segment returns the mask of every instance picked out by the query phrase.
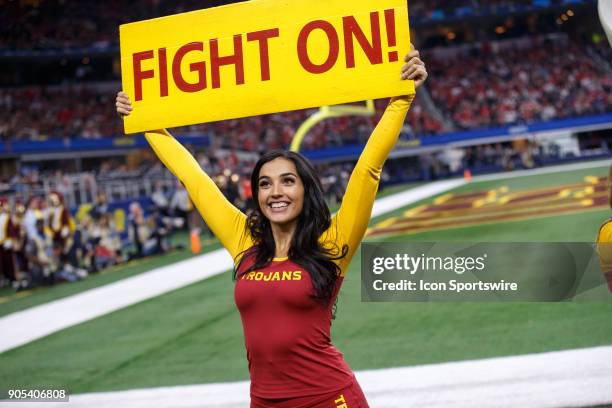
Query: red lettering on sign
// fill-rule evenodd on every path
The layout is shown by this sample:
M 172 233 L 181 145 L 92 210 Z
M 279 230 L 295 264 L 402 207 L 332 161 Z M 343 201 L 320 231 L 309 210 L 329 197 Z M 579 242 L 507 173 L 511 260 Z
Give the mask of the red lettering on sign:
M 353 38 L 355 38 L 366 55 L 371 64 L 380 64 L 383 62 L 379 14 L 378 12 L 371 12 L 370 17 L 372 44 L 369 42 L 365 34 L 353 16 L 349 16 L 343 17 L 343 22 L 344 42 L 346 58 L 346 68 L 355 68 L 355 55 Z
M 166 48 L 161 48 L 158 50 L 159 60 L 159 65 L 160 79 L 159 83 L 160 87 L 160 96 L 163 97 L 168 96 L 168 82 L 167 65 L 167 61 Z
M 386 34 L 389 62 L 398 61 L 397 40 L 395 14 L 395 9 L 386 9 L 384 15 L 386 32 L 381 32 L 381 11 L 369 12 L 370 24 L 369 32 L 359 24 L 355 16 L 343 16 L 342 21 L 342 34 L 330 22 L 323 20 L 310 21 L 302 27 L 297 37 L 297 55 L 302 68 L 312 74 L 322 74 L 331 70 L 338 61 L 340 49 L 340 41 L 344 41 L 345 68 L 356 68 L 356 54 L 360 49 L 366 56 L 370 64 L 375 65 L 384 63 L 382 37 Z M 159 58 L 156 65 L 159 71 L 159 95 L 166 98 L 169 94 L 169 81 L 173 80 L 179 91 L 192 93 L 206 89 L 208 85 L 206 62 L 201 57 L 189 64 L 189 71 L 195 74 L 196 80 L 188 80 L 183 76 L 186 55 L 192 52 L 198 52 L 204 56 L 205 41 L 198 41 L 185 44 L 178 48 L 170 63 L 167 48 L 161 46 L 157 51 Z M 210 87 L 216 89 L 221 87 L 221 67 L 234 65 L 235 85 L 245 84 L 245 67 L 243 43 L 243 36 L 238 34 L 233 36 L 233 52 L 228 55 L 219 56 L 219 39 L 215 38 L 208 41 L 210 58 Z M 271 39 L 280 37 L 280 28 L 270 28 L 246 33 L 246 42 L 255 42 L 259 52 L 260 81 L 271 81 L 270 45 Z M 142 62 L 156 57 L 152 49 L 133 54 L 134 100 L 140 102 L 143 98 L 143 80 L 156 78 L 157 72 L 153 69 L 143 69 Z M 308 46 L 312 33 L 318 30 L 322 31 L 323 36 L 323 49 L 328 45 L 327 55 L 317 52 L 316 56 L 310 55 Z M 171 70 L 172 79 L 168 78 Z
M 268 40 L 271 38 L 279 37 L 279 28 L 271 29 L 247 33 L 247 41 L 258 41 L 259 45 L 260 64 L 261 80 L 266 81 L 270 80 L 269 53 L 268 44 Z
M 394 9 L 389 9 L 384 11 L 385 20 L 386 24 L 387 38 L 389 47 L 396 47 L 396 40 L 395 17 L 395 13 Z M 391 51 L 388 53 L 389 61 L 394 62 L 398 61 L 398 51 Z
M 205 89 L 207 85 L 206 82 L 206 65 L 204 61 L 194 63 L 190 64 L 190 72 L 198 72 L 198 81 L 194 83 L 187 82 L 182 75 L 181 68 L 182 61 L 186 54 L 193 51 L 203 51 L 203 42 L 194 42 L 182 46 L 177 51 L 173 59 L 172 68 L 173 79 L 179 89 L 184 92 L 196 92 Z
M 134 79 L 135 95 L 135 101 L 139 101 L 142 100 L 142 81 L 145 79 L 149 79 L 154 77 L 154 70 L 147 70 L 143 71 L 141 64 L 143 60 L 151 59 L 154 55 L 153 50 L 149 50 L 133 54 Z
M 307 71 L 314 74 L 320 74 L 329 71 L 337 61 L 339 52 L 339 40 L 335 29 L 331 23 L 323 20 L 316 20 L 305 25 L 300 32 L 298 37 L 297 48 L 298 57 L 301 65 Z M 307 45 L 310 34 L 317 29 L 322 30 L 327 36 L 329 44 L 329 53 L 326 60 L 321 65 L 317 65 L 312 62 L 308 54 L 308 49 Z
M 241 35 L 236 35 L 233 37 L 234 49 L 234 54 L 232 55 L 221 57 L 219 56 L 218 43 L 218 39 L 211 39 L 210 43 L 211 65 L 211 76 L 212 88 L 220 88 L 220 67 L 226 65 L 234 65 L 235 67 L 236 85 L 244 84 L 244 65 L 243 56 L 242 39 Z

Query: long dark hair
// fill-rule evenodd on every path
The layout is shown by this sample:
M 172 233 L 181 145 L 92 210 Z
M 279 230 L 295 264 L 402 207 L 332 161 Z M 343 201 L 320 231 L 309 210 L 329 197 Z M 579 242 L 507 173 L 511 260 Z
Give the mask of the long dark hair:
M 325 201 L 321 184 L 314 168 L 306 158 L 297 152 L 274 150 L 263 155 L 256 164 L 251 175 L 251 182 L 253 202 L 253 211 L 248 215 L 247 226 L 255 245 L 239 254 L 240 260 L 234 271 L 233 277 L 236 279 L 238 271 L 247 258 L 254 257 L 254 263 L 247 270 L 239 272 L 242 274 L 260 269 L 270 264 L 275 254 L 275 243 L 269 220 L 264 216 L 258 202 L 259 180 L 260 171 L 264 164 L 278 158 L 283 158 L 294 163 L 298 174 L 304 186 L 304 200 L 302 208 L 288 254 L 289 259 L 302 267 L 310 273 L 314 292 L 312 296 L 316 299 L 327 305 L 331 300 L 336 280 L 340 272 L 339 266 L 334 262 L 345 257 L 348 251 L 346 244 L 341 248 L 334 242 L 325 247 L 319 242 L 320 236 L 331 226 L 331 216 L 330 211 Z

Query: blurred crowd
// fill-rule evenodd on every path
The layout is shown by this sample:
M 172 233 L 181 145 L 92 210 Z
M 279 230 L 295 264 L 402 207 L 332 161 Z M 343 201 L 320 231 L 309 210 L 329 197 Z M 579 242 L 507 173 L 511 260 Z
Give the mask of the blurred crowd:
M 122 125 L 114 111 L 114 97 L 113 92 L 91 85 L 66 85 L 57 87 L 41 87 L 33 86 L 21 88 L 0 88 L 0 140 L 43 140 L 53 137 L 72 137 L 99 138 L 105 136 L 117 136 L 123 133 Z
M 428 59 L 430 74 L 434 79 L 429 85 L 435 104 L 458 129 L 470 129 L 497 126 L 523 124 L 554 119 L 599 114 L 612 110 L 612 75 L 609 67 L 594 57 L 584 48 L 566 39 L 532 38 L 527 41 L 515 41 L 503 47 L 488 43 L 467 47 L 452 55 Z
M 154 216 L 145 217 L 139 202 L 131 203 L 128 221 L 121 229 L 117 227 L 115 215 L 109 211 L 105 196 L 101 194 L 93 205 L 77 217 L 73 216 L 65 204 L 62 195 L 56 191 L 44 196 L 32 196 L 25 202 L 18 199 L 11 202 L 6 198 L 0 198 L 0 287 L 11 286 L 16 290 L 20 290 L 52 285 L 59 282 L 74 282 L 111 266 L 123 263 L 130 259 L 162 252 L 169 250 L 169 229 L 156 224 L 157 220 Z
M 290 145 L 295 132 L 306 119 L 317 110 L 309 109 L 230 120 L 220 122 L 200 124 L 176 129 L 175 132 L 202 132 L 210 134 L 222 141 L 221 147 L 257 152 L 263 149 L 267 150 L 280 148 L 287 149 Z M 364 144 L 367 140 L 383 113 L 389 100 L 375 100 L 375 113 L 371 116 L 350 116 L 328 119 L 315 125 L 308 133 L 302 143 L 302 150 L 315 150 L 328 147 L 337 147 L 345 145 Z M 417 98 L 409 112 L 404 131 L 411 135 L 417 134 L 421 135 L 437 133 L 442 130 L 443 125 L 432 116 Z M 365 103 L 359 106 L 365 107 Z
M 411 108 L 402 134 L 404 138 L 422 137 L 452 131 L 522 124 L 612 112 L 612 68 L 609 47 L 584 46 L 569 40 L 567 36 L 541 36 L 452 47 L 433 48 L 422 53 L 432 77 Z M 115 114 L 113 99 L 119 85 L 114 83 L 94 83 L 92 84 L 0 88 L 0 141 L 8 141 L 74 137 L 95 138 L 118 136 L 123 133 L 122 124 Z M 176 134 L 208 134 L 221 140 L 219 147 L 255 152 L 289 146 L 296 130 L 315 110 L 307 109 L 182 127 L 171 130 Z M 314 127 L 303 141 L 304 150 L 364 143 L 384 110 L 387 100 L 379 100 L 375 102 L 376 112 L 374 116 L 350 116 L 325 120 Z
M 114 97 L 119 84 L 109 90 L 109 84 L 93 84 L 46 87 L 34 86 L 15 88 L 0 88 L 0 141 L 37 140 L 77 137 L 92 139 L 122 136 L 124 127 L 115 112 Z M 175 134 L 204 133 L 220 137 L 221 147 L 256 152 L 262 149 L 287 148 L 290 144 L 295 131 L 315 110 L 309 109 L 202 124 L 172 129 Z M 323 147 L 362 143 L 366 140 L 385 108 L 387 100 L 376 102 L 376 114 L 372 116 L 353 116 L 326 120 L 311 130 L 304 141 L 304 148 L 309 150 Z M 442 125 L 417 100 L 409 113 L 406 128 L 407 132 L 418 135 L 437 133 L 442 130 Z
M 110 211 L 106 196 L 102 192 L 90 206 L 81 207 L 74 217 L 64 203 L 63 195 L 55 191 L 45 196 L 32 196 L 25 203 L 18 199 L 9 204 L 8 198 L 0 198 L 0 287 L 11 285 L 16 290 L 52 285 L 59 282 L 73 282 L 112 266 L 146 256 L 163 253 L 181 246 L 172 245 L 172 233 L 186 227 L 187 214 L 193 210 L 184 189 L 176 191 L 162 213 L 157 207 L 160 196 L 156 193 L 153 197 L 156 204 L 146 214 L 140 200 L 130 202 L 127 219 L 121 211 Z
M 8 199 L 0 197 L 0 263 L 1 267 L 0 286 L 11 285 L 17 290 L 44 285 L 50 285 L 58 281 L 74 281 L 86 277 L 88 273 L 85 263 L 90 251 L 84 252 L 80 244 L 87 239 L 76 228 L 73 218 L 63 204 L 61 196 L 57 193 L 53 193 L 45 200 L 34 196 L 25 203 L 18 201 L 10 205 Z M 114 245 L 112 236 L 107 236 L 108 243 Z M 101 228 L 97 233 L 101 242 L 103 237 Z
M 0 49 L 58 49 L 74 47 L 85 47 L 102 48 L 119 43 L 117 28 L 120 24 L 226 4 L 231 1 L 215 0 L 207 1 L 205 5 L 200 1 L 192 0 L 134 0 L 127 8 L 124 2 L 117 0 L 109 0 L 102 2 L 90 0 L 0 0 L 0 20 L 7 23 L 0 25 Z M 471 14 L 487 14 L 515 12 L 524 6 L 541 6 L 567 4 L 566 0 L 410 0 L 410 15 L 414 20 L 437 19 L 448 17 L 459 17 Z M 572 0 L 574 4 L 580 0 Z
M 418 20 L 432 20 L 457 17 L 458 18 L 475 14 L 480 15 L 488 15 L 492 14 L 517 12 L 528 7 L 541 7 L 556 6 L 571 3 L 580 3 L 582 0 L 575 0 L 571 1 L 563 0 L 437 0 L 415 1 L 410 1 L 410 16 Z
M 413 167 L 413 172 L 417 171 L 416 175 L 418 179 L 425 181 L 443 179 L 469 174 L 479 174 L 502 171 L 511 171 L 521 169 L 529 169 L 542 166 L 548 163 L 553 163 L 557 161 L 571 159 L 571 153 L 562 150 L 558 144 L 549 141 L 545 143 L 524 139 L 515 139 L 517 140 L 495 143 L 491 143 L 459 148 L 450 147 L 432 154 L 423 154 L 418 157 L 418 170 Z M 395 165 L 400 168 L 410 168 L 410 162 L 401 161 Z M 416 174 L 411 173 L 413 180 Z

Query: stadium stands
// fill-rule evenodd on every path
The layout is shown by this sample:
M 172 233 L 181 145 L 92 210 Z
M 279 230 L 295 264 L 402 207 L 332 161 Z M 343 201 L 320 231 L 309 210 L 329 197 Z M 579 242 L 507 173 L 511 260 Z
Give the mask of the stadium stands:
M 524 32 L 522 37 L 491 42 L 483 33 L 473 32 L 470 36 L 483 37 L 483 41 L 426 49 L 422 53 L 428 61 L 432 79 L 409 114 L 403 137 L 409 140 L 447 132 L 527 123 L 611 112 L 611 82 L 610 49 L 602 44 L 585 44 L 581 37 L 570 38 L 565 32 L 547 36 Z M 72 70 L 59 85 L 0 86 L 0 140 L 9 141 L 80 137 L 90 139 L 121 136 L 122 128 L 113 111 L 111 102 L 120 86 L 118 81 L 94 82 L 97 76 L 106 79 L 86 54 L 92 49 L 112 49 L 111 58 L 117 50 L 117 26 L 122 23 L 201 8 L 201 3 L 194 1 L 138 1 L 125 11 L 118 2 L 69 2 L 51 0 L 45 1 L 4 2 L 0 15 L 9 23 L 0 27 L 0 52 L 36 50 L 61 50 L 42 59 L 55 59 Z M 173 129 L 175 133 L 204 134 L 220 137 L 217 146 L 252 151 L 288 146 L 295 130 L 311 112 L 305 110 Z M 452 16 L 484 16 L 552 9 L 566 5 L 594 4 L 594 1 L 536 0 L 507 1 L 503 0 L 468 0 L 436 1 L 412 0 L 409 5 L 412 20 L 433 22 Z M 313 129 L 303 143 L 306 150 L 363 143 L 377 118 L 352 117 L 329 120 Z M 84 57 L 76 63 L 61 52 L 69 49 Z M 221 5 L 230 1 L 213 1 L 206 6 Z M 381 112 L 385 102 L 378 101 L 376 111 Z
M 409 135 L 427 136 L 449 130 L 461 130 L 501 126 L 612 112 L 612 67 L 604 60 L 608 51 L 603 48 L 583 48 L 563 35 L 542 37 L 531 37 L 465 46 L 437 48 L 425 52 L 431 74 L 436 80 L 427 85 L 435 105 L 425 107 L 418 99 L 409 116 L 405 133 Z M 116 118 L 112 103 L 118 83 L 86 85 L 8 88 L 0 89 L 0 137 L 5 140 L 44 140 L 48 138 L 78 136 L 89 138 L 111 137 L 123 134 L 121 124 Z M 252 151 L 288 147 L 295 131 L 312 111 L 304 110 L 193 126 L 176 129 L 176 133 L 205 133 L 221 136 L 223 147 Z M 315 149 L 346 144 L 363 144 L 378 118 L 350 117 L 330 120 L 316 127 L 305 141 L 305 149 Z M 384 100 L 377 103 L 377 112 L 382 113 Z
M 48 0 L 44 1 L 1 1 L 0 19 L 9 23 L 0 26 L 0 50 L 13 50 L 34 49 L 43 50 L 85 47 L 104 48 L 117 45 L 117 28 L 119 24 L 183 12 L 202 9 L 202 2 L 191 0 L 170 1 L 166 0 L 156 1 L 139 0 L 130 3 L 130 7 L 117 0 L 101 2 L 91 0 L 77 1 Z M 565 5 L 594 4 L 595 0 L 453 0 L 411 0 L 410 5 L 410 13 L 413 21 L 421 23 L 473 16 L 505 15 Z M 214 0 L 206 2 L 206 7 L 227 4 L 233 1 Z
M 459 49 L 445 49 L 429 60 L 430 71 L 436 79 L 430 85 L 435 103 L 458 129 L 465 129 L 520 124 L 562 118 L 605 113 L 612 110 L 612 77 L 609 63 L 593 58 L 594 50 L 581 47 L 564 36 L 551 37 L 530 37 L 495 43 L 485 43 Z
M 80 137 L 94 139 L 105 137 L 115 137 L 123 134 L 122 124 L 113 109 L 114 96 L 120 84 L 114 82 L 101 84 L 79 84 L 68 86 L 32 86 L 0 89 L 0 140 L 46 140 L 50 138 Z M 296 111 L 206 124 L 196 125 L 174 129 L 174 133 L 203 133 L 222 136 L 221 144 L 225 147 L 250 151 L 258 151 L 263 148 L 288 148 L 294 132 L 312 111 L 308 110 Z M 363 143 L 371 131 L 376 118 L 341 118 L 332 120 L 316 128 L 306 142 L 307 150 L 348 143 Z M 417 101 L 409 119 L 410 133 L 417 134 L 438 133 L 443 126 Z M 380 115 L 385 105 L 381 102 L 376 105 Z

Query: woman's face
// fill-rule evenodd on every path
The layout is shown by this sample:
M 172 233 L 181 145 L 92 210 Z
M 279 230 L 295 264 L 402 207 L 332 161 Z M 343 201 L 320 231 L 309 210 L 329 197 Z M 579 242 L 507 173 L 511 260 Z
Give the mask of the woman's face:
M 258 202 L 264 216 L 273 224 L 284 225 L 297 221 L 303 207 L 304 197 L 304 186 L 297 172 L 295 164 L 290 160 L 280 157 L 263 165 L 260 170 L 258 181 Z

